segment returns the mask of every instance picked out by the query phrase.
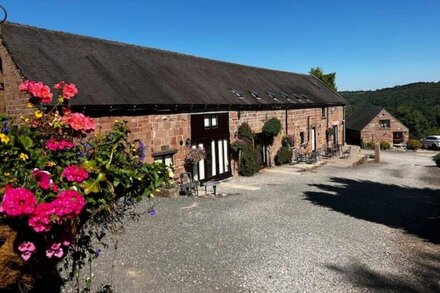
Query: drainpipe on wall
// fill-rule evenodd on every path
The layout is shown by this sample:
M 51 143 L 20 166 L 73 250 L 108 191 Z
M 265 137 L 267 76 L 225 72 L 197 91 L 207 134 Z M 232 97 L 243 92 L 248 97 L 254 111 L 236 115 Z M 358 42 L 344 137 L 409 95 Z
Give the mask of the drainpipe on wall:
M 286 131 L 285 135 L 288 135 L 288 111 L 286 108 L 285 113 L 285 133 Z
M 345 117 L 345 112 L 346 106 L 343 106 L 343 142 L 345 146 L 346 144 L 346 132 Z

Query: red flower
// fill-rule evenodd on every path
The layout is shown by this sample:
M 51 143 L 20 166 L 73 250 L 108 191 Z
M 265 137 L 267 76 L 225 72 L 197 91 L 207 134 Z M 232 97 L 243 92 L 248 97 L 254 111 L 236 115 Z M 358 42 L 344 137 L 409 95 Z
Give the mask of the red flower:
M 53 202 L 53 207 L 54 205 L 56 215 L 60 218 L 66 217 L 66 218 L 70 219 L 80 214 L 82 210 L 86 203 L 85 199 L 75 190 L 66 190 L 59 193 L 57 197 Z
M 63 118 L 63 122 L 64 122 L 70 125 L 74 130 L 87 132 L 90 131 L 95 130 L 96 126 L 96 125 L 93 119 L 89 117 L 87 117 L 81 113 L 77 113 L 69 114 L 71 113 L 66 113 Z
M 87 171 L 81 167 L 76 165 L 71 165 L 73 166 L 66 167 L 63 171 L 61 175 L 61 176 L 65 177 L 68 181 L 74 181 L 79 183 L 85 180 L 89 177 L 89 175 Z
M 38 83 L 34 83 L 30 92 L 34 97 L 36 97 L 40 99 L 42 103 L 50 103 L 52 100 L 53 95 L 52 94 L 49 87 L 41 82 L 36 82 Z
M 37 201 L 35 195 L 30 191 L 24 188 L 12 188 L 7 191 L 4 195 L 2 205 L 1 203 L 1 208 L 0 212 L 4 212 L 7 216 L 18 217 L 26 215 L 32 214 L 35 208 Z
M 58 90 L 62 90 L 65 84 L 65 82 L 63 81 L 60 82 L 54 85 L 54 88 Z
M 31 93 L 33 86 L 34 88 L 35 82 L 27 80 L 24 81 L 24 82 L 19 85 L 19 90 L 24 92 Z
M 78 91 L 75 84 L 71 83 L 72 84 L 66 84 L 63 88 L 62 92 L 63 96 L 65 99 L 69 99 L 77 95 Z
M 35 232 L 49 232 L 51 228 L 52 224 L 52 219 L 56 217 L 55 208 L 52 202 L 50 203 L 42 203 L 38 204 L 28 221 L 28 225 L 33 228 Z
M 46 148 L 52 151 L 63 150 L 70 149 L 74 147 L 74 143 L 70 142 L 71 141 L 62 140 L 58 141 L 52 138 L 53 139 L 48 140 L 45 145 Z
M 36 182 L 38 183 L 39 187 L 43 189 L 43 190 L 47 190 L 51 187 L 51 183 L 50 174 L 49 172 L 36 169 L 32 172 L 32 173 Z

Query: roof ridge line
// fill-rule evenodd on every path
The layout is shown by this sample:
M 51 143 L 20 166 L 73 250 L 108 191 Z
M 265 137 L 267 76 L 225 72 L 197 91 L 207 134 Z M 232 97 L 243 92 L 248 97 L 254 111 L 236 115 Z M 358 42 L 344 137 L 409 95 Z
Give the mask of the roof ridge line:
M 13 25 L 13 26 L 45 31 L 51 33 L 65 35 L 87 39 L 89 39 L 121 46 L 128 46 L 143 49 L 151 50 L 159 52 L 167 53 L 179 56 L 190 57 L 190 58 L 199 59 L 211 62 L 228 64 L 230 65 L 251 68 L 251 69 L 266 70 L 276 72 L 299 75 L 307 77 L 311 74 L 304 73 L 300 73 L 289 71 L 256 66 L 244 64 L 236 63 L 229 61 L 220 60 L 183 53 L 169 50 L 155 48 L 141 45 L 126 43 L 119 41 L 112 40 L 91 36 L 84 35 L 57 30 L 49 29 L 13 22 L 8 21 L 0 25 L 0 26 L 7 25 Z

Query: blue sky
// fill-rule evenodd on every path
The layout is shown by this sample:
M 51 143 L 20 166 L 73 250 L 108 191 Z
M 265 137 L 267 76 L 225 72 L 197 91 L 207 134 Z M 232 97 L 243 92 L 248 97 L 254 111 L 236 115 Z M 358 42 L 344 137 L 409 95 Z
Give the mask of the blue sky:
M 33 1 L 3 0 L 0 4 L 7 9 L 10 21 L 47 28 L 136 44 L 238 63 L 302 73 L 308 72 L 311 67 L 320 66 L 327 72 L 337 72 L 337 85 L 340 90 L 373 89 L 420 81 L 440 81 L 440 0 L 413 1 L 399 0 L 360 0 L 280 1 L 200 0 L 173 1 L 165 0 L 146 1 L 46 0 Z

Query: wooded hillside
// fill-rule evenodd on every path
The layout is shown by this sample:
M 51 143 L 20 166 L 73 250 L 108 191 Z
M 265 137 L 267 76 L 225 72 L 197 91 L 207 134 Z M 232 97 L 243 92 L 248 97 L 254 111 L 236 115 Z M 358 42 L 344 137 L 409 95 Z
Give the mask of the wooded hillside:
M 406 125 L 409 128 L 411 137 L 422 138 L 427 135 L 440 134 L 440 82 L 419 82 L 400 86 L 371 91 L 345 91 L 339 92 L 343 97 L 347 99 L 348 104 L 347 109 L 347 117 L 355 110 L 366 104 L 385 107 L 384 108 Z

